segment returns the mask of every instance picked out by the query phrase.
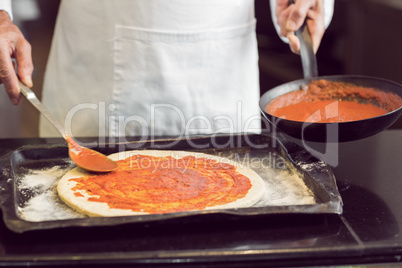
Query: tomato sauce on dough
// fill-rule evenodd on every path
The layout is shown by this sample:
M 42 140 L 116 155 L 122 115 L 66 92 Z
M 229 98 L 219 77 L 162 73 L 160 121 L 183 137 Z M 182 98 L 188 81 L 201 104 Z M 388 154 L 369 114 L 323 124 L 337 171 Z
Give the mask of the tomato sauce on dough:
M 170 156 L 166 157 L 158 157 L 142 155 L 136 155 L 123 160 L 117 161 L 118 170 L 108 173 L 71 179 L 77 183 L 71 190 L 76 191 L 82 190 L 91 196 L 88 201 L 107 203 L 110 208 L 121 209 L 128 209 L 136 212 L 159 213 L 166 213 L 204 209 L 212 206 L 226 204 L 237 200 L 245 196 L 251 187 L 251 182 L 247 177 L 237 172 L 235 166 L 210 159 L 188 156 L 178 159 Z
M 324 123 L 331 122 L 344 122 L 360 120 L 374 117 L 382 115 L 394 110 L 402 106 L 402 99 L 397 95 L 392 93 L 341 82 L 336 82 L 325 80 L 317 80 L 309 83 L 307 89 L 303 89 L 291 92 L 278 97 L 270 102 L 265 108 L 266 112 L 277 117 L 295 121 Z

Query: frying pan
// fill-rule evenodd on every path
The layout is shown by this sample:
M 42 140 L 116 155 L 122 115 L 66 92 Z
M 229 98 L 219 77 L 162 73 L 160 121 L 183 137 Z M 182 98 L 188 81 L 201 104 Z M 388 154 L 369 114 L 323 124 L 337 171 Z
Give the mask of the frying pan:
M 394 110 L 383 115 L 362 120 L 346 122 L 328 123 L 319 123 L 301 122 L 279 118 L 265 111 L 265 106 L 277 97 L 290 92 L 298 90 L 307 85 L 310 81 L 324 79 L 331 81 L 343 82 L 376 89 L 381 91 L 394 93 L 402 98 L 402 85 L 392 81 L 374 77 L 350 75 L 324 76 L 318 76 L 317 65 L 315 56 L 312 45 L 311 38 L 305 23 L 296 33 L 300 41 L 300 52 L 304 76 L 304 79 L 294 81 L 281 85 L 269 90 L 261 96 L 259 105 L 263 115 L 269 121 L 281 131 L 290 136 L 304 141 L 321 142 L 344 142 L 362 139 L 376 134 L 386 129 L 394 123 L 402 114 L 402 106 Z

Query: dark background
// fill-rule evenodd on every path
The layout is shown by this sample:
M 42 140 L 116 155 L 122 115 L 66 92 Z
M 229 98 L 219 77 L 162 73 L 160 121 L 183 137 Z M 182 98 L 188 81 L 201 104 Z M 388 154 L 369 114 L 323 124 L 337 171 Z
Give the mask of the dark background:
M 402 83 L 402 29 L 402 0 L 336 0 L 333 20 L 326 32 L 317 55 L 319 75 L 335 75 L 346 74 L 365 75 L 379 77 Z M 302 73 L 300 57 L 291 53 L 287 45 L 280 40 L 273 26 L 271 19 L 268 0 L 255 0 L 260 58 L 260 74 L 261 94 L 270 89 L 286 82 L 302 78 Z M 40 96 L 46 63 L 60 0 L 36 0 L 41 14 L 38 19 L 21 22 L 21 28 L 32 46 L 35 69 L 33 76 L 34 82 L 34 91 Z M 24 101 L 21 107 L 13 107 L 7 103 L 0 106 L 0 138 L 9 137 L 38 137 L 38 112 L 29 104 Z M 391 128 L 402 128 L 402 122 L 400 118 Z M 13 113 L 15 118 L 11 120 Z

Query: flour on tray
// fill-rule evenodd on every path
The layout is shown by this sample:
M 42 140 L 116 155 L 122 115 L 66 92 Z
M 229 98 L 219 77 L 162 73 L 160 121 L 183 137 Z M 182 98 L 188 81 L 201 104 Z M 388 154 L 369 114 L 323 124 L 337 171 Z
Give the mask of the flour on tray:
M 18 205 L 19 216 L 27 221 L 37 222 L 53 220 L 80 218 L 85 217 L 81 214 L 76 212 L 63 203 L 58 196 L 57 191 L 57 184 L 60 178 L 66 173 L 66 169 L 55 166 L 56 167 L 38 170 L 32 170 L 18 179 L 17 190 L 22 197 L 20 198 L 26 201 Z
M 264 180 L 265 184 L 265 194 L 255 206 L 257 207 L 270 206 L 279 206 L 302 205 L 308 205 L 317 204 L 313 192 L 306 185 L 300 176 L 296 173 L 291 172 L 287 170 L 270 169 L 266 169 L 265 174 L 270 179 Z
M 228 158 L 248 166 L 258 173 L 264 181 L 265 185 L 265 192 L 263 196 L 253 207 L 285 206 L 306 205 L 312 205 L 317 204 L 314 194 L 310 188 L 305 183 L 302 176 L 296 172 L 288 168 L 283 158 L 279 155 L 275 153 L 268 152 L 261 155 L 240 155 L 235 153 L 231 155 L 224 155 Z M 311 164 L 310 170 L 316 167 L 312 164 Z

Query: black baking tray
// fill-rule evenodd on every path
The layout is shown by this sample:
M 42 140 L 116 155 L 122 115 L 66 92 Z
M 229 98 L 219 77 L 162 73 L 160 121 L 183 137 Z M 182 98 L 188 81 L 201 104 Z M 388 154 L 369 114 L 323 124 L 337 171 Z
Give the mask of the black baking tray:
M 21 217 L 19 208 L 23 206 L 32 197 L 33 193 L 23 192 L 17 187 L 19 176 L 27 170 L 54 167 L 59 167 L 67 171 L 75 166 L 68 157 L 67 147 L 63 144 L 24 146 L 0 158 L 0 206 L 2 210 L 5 224 L 11 230 L 18 233 L 35 230 L 71 227 L 102 226 L 114 226 L 129 223 L 157 221 L 172 219 L 178 219 L 190 216 L 196 216 L 203 220 L 208 220 L 212 213 L 214 216 L 222 214 L 238 217 L 283 214 L 328 214 L 342 214 L 342 201 L 337 188 L 335 177 L 329 166 L 309 153 L 301 147 L 284 139 L 279 139 L 277 135 L 265 134 L 233 134 L 231 135 L 219 135 L 199 137 L 115 142 L 84 144 L 87 146 L 106 154 L 130 150 L 153 149 L 164 150 L 181 150 L 207 153 L 227 157 L 228 155 L 257 157 L 274 156 L 284 161 L 281 168 L 298 173 L 306 185 L 313 193 L 315 200 L 315 204 L 301 204 L 250 207 L 236 209 L 196 211 L 162 214 L 114 217 L 84 217 L 58 220 L 30 221 Z M 260 169 L 257 173 L 265 171 Z

